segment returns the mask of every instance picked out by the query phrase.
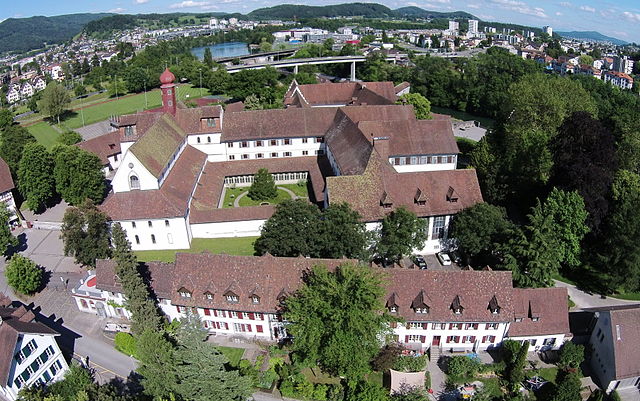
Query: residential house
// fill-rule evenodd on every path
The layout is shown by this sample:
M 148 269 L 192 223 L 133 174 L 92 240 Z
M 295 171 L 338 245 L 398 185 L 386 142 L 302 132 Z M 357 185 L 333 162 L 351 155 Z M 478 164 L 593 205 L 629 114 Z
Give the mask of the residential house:
M 35 93 L 33 85 L 29 82 L 24 82 L 21 86 L 20 90 L 20 94 L 22 98 L 30 98 Z
M 35 76 L 31 81 L 31 83 L 33 87 L 36 92 L 39 91 L 44 90 L 46 87 L 46 82 L 44 78 L 40 76 Z
M 401 268 L 385 269 L 386 294 L 383 300 L 389 313 L 403 320 L 403 324 L 392 324 L 393 334 L 398 342 L 421 352 L 431 349 L 432 355 L 445 352 L 480 351 L 498 347 L 505 338 L 532 343 L 530 350 L 559 349 L 568 333 L 568 301 L 566 289 L 561 288 L 524 290 L 513 288 L 511 271 L 437 271 Z M 274 341 L 288 336 L 281 312 L 281 302 L 299 288 L 304 272 L 320 264 L 332 269 L 341 264 L 356 261 L 300 258 L 279 258 L 271 256 L 243 256 L 177 253 L 175 263 L 147 263 L 151 286 L 157 297 L 159 306 L 170 320 L 185 316 L 188 311 L 198 314 L 211 334 L 221 336 L 235 336 Z M 124 302 L 121 286 L 115 274 L 115 261 L 99 259 L 95 271 L 73 291 L 79 310 L 104 316 L 127 318 L 131 315 L 122 306 Z
M 8 103 L 12 104 L 18 102 L 20 99 L 20 93 L 19 88 L 14 85 L 10 85 L 7 92 L 6 98 Z
M 0 157 L 0 202 L 4 202 L 6 206 L 10 213 L 10 222 L 17 220 L 17 210 L 15 201 L 12 192 L 15 187 L 11 174 L 9 167 L 5 161 Z
M 60 334 L 43 323 L 36 320 L 34 313 L 23 306 L 11 307 L 11 301 L 5 296 L 0 293 L 0 395 L 10 400 L 16 400 L 20 389 L 39 384 L 45 384 L 61 379 L 68 369 L 68 365 L 55 339 Z
M 626 89 L 630 90 L 633 88 L 633 84 L 634 80 L 631 76 L 625 73 L 614 71 L 604 71 L 603 78 L 604 82 L 609 82 L 613 85 L 618 87 L 622 89 Z
M 121 149 L 120 135 L 116 130 L 76 144 L 79 148 L 96 154 L 100 159 L 102 163 L 105 176 L 109 176 L 111 172 L 117 170 L 120 165 L 120 160 L 122 152 Z
M 598 79 L 602 79 L 602 71 L 592 66 L 590 66 L 585 64 L 581 64 L 576 68 L 575 69 L 575 74 L 580 75 L 588 75 Z
M 589 344 L 592 350 L 590 358 L 590 366 L 597 384 L 608 393 L 615 391 L 631 390 L 637 398 L 640 391 L 640 304 L 595 309 L 596 322 L 589 340 Z

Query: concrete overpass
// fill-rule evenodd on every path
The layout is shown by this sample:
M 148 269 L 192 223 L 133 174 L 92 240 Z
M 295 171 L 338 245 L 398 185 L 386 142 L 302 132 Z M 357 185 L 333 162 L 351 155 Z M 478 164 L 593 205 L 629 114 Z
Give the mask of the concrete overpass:
M 257 59 L 262 58 L 266 58 L 270 60 L 277 58 L 288 57 L 294 54 L 298 50 L 298 48 L 285 50 L 275 51 L 257 53 L 231 57 L 222 57 L 214 58 L 213 60 L 218 63 L 227 63 L 232 62 L 235 60 L 243 60 L 256 58 Z
M 298 73 L 298 67 L 302 65 L 336 64 L 339 63 L 351 63 L 351 80 L 355 82 L 355 69 L 356 63 L 361 63 L 366 61 L 367 57 L 363 56 L 333 56 L 331 57 L 325 57 L 298 59 L 289 59 L 252 64 L 227 66 L 226 68 L 229 73 L 234 73 L 245 70 L 261 69 L 270 66 L 276 68 L 281 68 L 294 67 L 294 73 Z M 386 61 L 396 63 L 397 61 L 406 60 L 408 55 L 404 54 L 398 54 L 393 56 L 389 56 L 385 58 Z

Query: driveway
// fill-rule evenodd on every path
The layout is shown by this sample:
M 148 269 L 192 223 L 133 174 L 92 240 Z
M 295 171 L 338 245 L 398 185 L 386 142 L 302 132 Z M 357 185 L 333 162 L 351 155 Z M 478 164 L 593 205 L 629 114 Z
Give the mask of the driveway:
M 614 306 L 619 305 L 640 304 L 640 302 L 636 301 L 621 300 L 619 299 L 609 297 L 603 298 L 599 295 L 595 294 L 591 294 L 579 289 L 573 285 L 555 279 L 555 287 L 562 287 L 567 288 L 571 300 L 577 305 L 571 309 L 575 311 L 592 308 Z

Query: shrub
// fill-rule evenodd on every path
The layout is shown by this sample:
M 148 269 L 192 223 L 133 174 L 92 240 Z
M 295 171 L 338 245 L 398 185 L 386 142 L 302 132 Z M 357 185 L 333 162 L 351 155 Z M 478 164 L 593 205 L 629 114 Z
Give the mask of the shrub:
M 6 267 L 5 274 L 8 284 L 15 290 L 24 294 L 34 294 L 42 283 L 43 273 L 42 269 L 37 266 L 32 260 L 19 254 L 15 254 L 10 260 Z
M 447 365 L 447 374 L 451 376 L 458 377 L 467 377 L 475 375 L 481 368 L 481 362 L 474 358 L 470 358 L 466 356 L 454 356 L 449 358 Z
M 402 347 L 397 344 L 387 344 L 382 348 L 377 356 L 373 359 L 372 364 L 375 371 L 385 372 L 393 367 L 400 356 L 402 351 Z
M 312 398 L 315 400 L 321 401 L 325 401 L 327 400 L 327 396 L 328 386 L 324 384 L 316 384 L 313 391 Z
M 128 333 L 122 332 L 118 332 L 115 336 L 115 348 L 119 351 L 127 355 L 131 356 L 136 357 L 136 349 L 137 343 L 135 337 Z
M 255 201 L 263 201 L 275 198 L 277 195 L 277 189 L 275 185 L 275 181 L 272 175 L 265 168 L 261 168 L 254 176 L 254 181 L 251 186 L 248 192 L 248 197 Z
M 564 369 L 577 369 L 584 360 L 585 356 L 585 350 L 583 345 L 578 345 L 571 342 L 565 342 L 562 347 L 560 351 L 559 356 L 558 366 Z
M 393 366 L 393 369 L 396 370 L 406 372 L 416 372 L 420 371 L 425 370 L 427 362 L 427 357 L 425 356 L 416 357 L 412 356 L 399 356 Z
M 82 137 L 78 132 L 72 131 L 64 131 L 57 139 L 57 141 L 62 144 L 70 146 L 75 144 L 81 142 L 83 138 Z

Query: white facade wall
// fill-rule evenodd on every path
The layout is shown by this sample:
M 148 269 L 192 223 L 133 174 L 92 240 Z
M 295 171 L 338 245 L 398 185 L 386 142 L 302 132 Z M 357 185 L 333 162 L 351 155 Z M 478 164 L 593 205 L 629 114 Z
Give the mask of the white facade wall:
M 187 143 L 209 156 L 208 161 L 227 161 L 225 145 L 220 143 L 221 133 L 208 133 L 206 134 L 192 134 L 187 137 Z
M 234 221 L 226 222 L 196 224 L 191 224 L 190 228 L 193 238 L 213 238 L 236 237 L 240 237 L 259 236 L 262 227 L 266 220 L 264 219 L 259 219 L 257 220 Z
M 15 200 L 13 196 L 11 189 L 10 191 L 7 191 L 0 194 L 0 202 L 4 202 L 11 215 L 10 216 L 10 221 L 16 219 L 17 219 L 16 211 L 16 207 Z
M 186 249 L 190 248 L 190 231 L 185 217 L 175 217 L 174 218 L 160 219 L 126 220 L 118 222 L 126 232 L 127 238 L 131 244 L 132 250 L 175 249 Z M 155 244 L 153 243 L 152 234 L 155 239 Z
M 552 335 L 530 336 L 525 336 L 509 337 L 509 339 L 520 342 L 529 341 L 530 346 L 528 352 L 538 352 L 550 350 L 556 350 L 560 349 L 565 339 L 565 334 L 550 334 Z
M 7 383 L 0 383 L 0 393 L 11 400 L 17 399 L 18 392 L 23 388 L 39 382 L 47 383 L 61 379 L 69 368 L 53 335 L 21 334 L 14 350 L 15 355 L 30 344 L 35 343 L 35 347 L 28 356 L 19 363 L 14 357 L 12 360 L 12 365 L 9 372 Z M 37 370 L 33 370 L 34 363 L 37 363 Z M 19 375 L 22 379 L 18 379 Z M 23 379 L 28 376 L 28 379 Z
M 413 344 L 419 343 L 425 349 L 434 346 L 439 346 L 443 351 L 464 349 L 471 351 L 484 350 L 501 344 L 505 337 L 509 324 L 504 322 L 494 324 L 494 326 L 488 326 L 487 323 L 474 322 L 456 323 L 444 323 L 444 329 L 442 329 L 439 323 L 427 322 L 416 322 L 410 321 L 405 324 L 400 324 L 393 330 L 400 343 Z M 454 336 L 458 338 L 458 342 L 455 342 Z M 408 326 L 417 328 L 406 328 Z
M 126 152 L 121 162 L 121 168 L 119 168 L 114 176 L 111 184 L 114 193 L 123 192 L 127 192 L 131 190 L 130 185 L 130 178 L 133 174 L 138 177 L 138 181 L 140 186 L 139 190 L 148 190 L 159 189 L 158 179 L 151 174 L 142 164 L 132 152 Z
M 119 153 L 112 156 L 108 156 L 109 166 L 112 170 L 116 170 L 120 167 L 122 159 L 122 153 Z
M 452 216 L 449 215 L 445 216 L 439 216 L 425 217 L 428 221 L 428 237 L 422 249 L 414 249 L 414 253 L 421 254 L 435 254 L 447 248 L 447 244 L 451 241 L 448 238 L 448 229 Z M 444 217 L 444 234 L 441 239 L 434 236 L 433 229 L 436 217 Z M 381 226 L 381 222 L 367 222 L 365 224 L 367 231 L 378 231 Z
M 434 171 L 455 170 L 457 165 L 457 155 L 454 154 L 450 155 L 425 155 L 399 156 L 389 157 L 388 161 L 398 173 L 409 172 Z
M 324 144 L 320 141 L 316 141 L 316 137 L 308 137 L 306 138 L 280 138 L 231 142 L 224 143 L 227 155 L 226 160 L 236 160 L 259 159 L 258 154 L 262 154 L 262 158 L 313 156 L 317 154 L 319 150 L 324 149 Z M 262 146 L 257 146 L 257 142 L 262 142 Z M 286 140 L 290 141 L 289 145 L 284 144 Z M 285 152 L 289 152 L 290 156 L 285 156 Z M 244 142 L 248 147 L 242 147 Z

